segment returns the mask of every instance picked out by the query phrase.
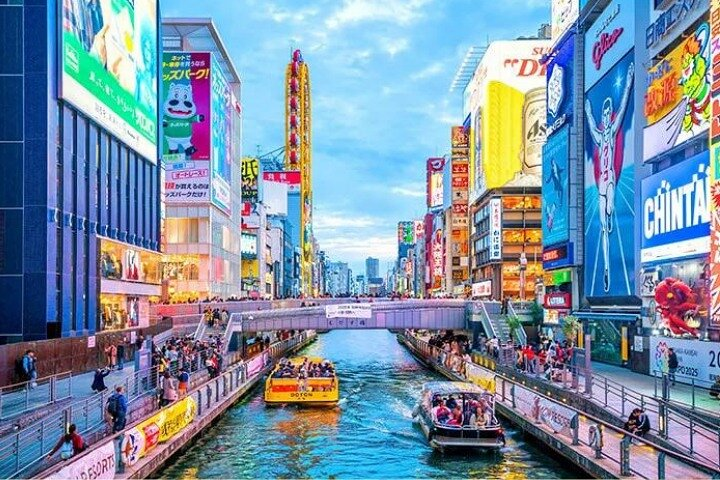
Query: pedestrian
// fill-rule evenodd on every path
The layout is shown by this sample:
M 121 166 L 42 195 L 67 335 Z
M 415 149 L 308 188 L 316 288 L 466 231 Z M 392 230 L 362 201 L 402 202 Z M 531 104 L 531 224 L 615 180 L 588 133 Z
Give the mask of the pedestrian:
M 91 388 L 94 392 L 101 392 L 107 389 L 107 387 L 104 382 L 104 378 L 109 375 L 110 371 L 106 369 L 97 369 L 94 375 L 93 382 Z
M 118 370 L 123 370 L 124 368 L 125 352 L 125 343 L 126 341 L 124 337 L 123 338 L 118 344 L 116 348 L 116 352 L 118 365 Z
M 679 366 L 678 358 L 673 348 L 668 348 L 668 369 L 669 373 L 668 377 L 674 387 L 676 380 L 675 375 L 677 370 Z
M 75 424 L 71 424 L 68 429 L 68 432 L 62 436 L 52 450 L 48 453 L 47 458 L 50 459 L 60 449 L 60 453 L 61 459 L 65 460 L 70 458 L 74 455 L 78 455 L 88 447 L 84 440 L 78 432 Z
M 187 370 L 187 366 L 183 366 L 179 375 L 178 376 L 178 395 L 182 397 L 186 395 L 189 383 L 190 376 Z
M 115 368 L 116 364 L 117 353 L 117 349 L 114 344 L 110 344 L 104 350 L 106 355 L 107 361 L 107 367 L 111 370 Z
M 503 297 L 501 303 L 501 311 L 500 313 L 505 315 L 508 314 L 508 306 L 509 302 L 507 298 L 508 297 Z
M 166 406 L 170 404 L 178 399 L 178 393 L 175 379 L 171 376 L 169 371 L 166 371 L 163 376 L 162 389 L 162 396 L 160 406 L 162 407 Z
M 115 391 L 109 398 L 107 402 L 106 408 L 112 428 L 112 433 L 116 433 L 125 429 L 128 404 L 126 396 L 124 394 L 124 387 L 120 385 L 115 387 Z
M 142 349 L 145 338 L 143 334 L 142 330 L 140 330 L 137 335 L 135 342 L 135 346 L 137 351 L 139 351 Z
M 28 383 L 29 388 L 32 389 L 37 386 L 36 378 L 37 380 L 36 356 L 34 350 L 31 349 L 26 351 L 19 361 L 19 372 L 20 380 Z
M 720 376 L 716 376 L 713 384 L 711 385 L 709 393 L 710 396 L 717 399 L 720 399 Z

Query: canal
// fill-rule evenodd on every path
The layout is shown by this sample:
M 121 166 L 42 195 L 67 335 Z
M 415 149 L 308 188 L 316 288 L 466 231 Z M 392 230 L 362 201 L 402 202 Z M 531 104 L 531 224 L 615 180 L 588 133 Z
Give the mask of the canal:
M 507 446 L 499 452 L 438 453 L 427 445 L 420 429 L 412 423 L 411 413 L 422 383 L 441 378 L 426 369 L 398 344 L 394 335 L 387 331 L 350 331 L 325 333 L 302 353 L 324 357 L 334 361 L 340 377 L 341 401 L 338 408 L 331 410 L 284 408 L 265 408 L 261 387 L 229 410 L 220 421 L 156 476 L 164 478 L 406 478 L 411 477 L 434 478 L 576 478 L 583 473 L 565 467 L 506 423 Z

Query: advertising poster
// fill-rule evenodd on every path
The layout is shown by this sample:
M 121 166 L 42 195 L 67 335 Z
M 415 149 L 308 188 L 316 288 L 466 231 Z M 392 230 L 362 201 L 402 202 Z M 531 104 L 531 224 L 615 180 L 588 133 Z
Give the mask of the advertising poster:
M 551 9 L 551 37 L 553 41 L 557 41 L 562 35 L 573 23 L 577 19 L 579 12 L 579 0 L 552 0 Z
M 211 88 L 210 79 L 211 73 L 210 54 L 205 52 L 186 53 L 176 52 L 165 52 L 163 56 L 163 91 L 165 96 L 162 100 L 161 117 L 163 128 L 163 161 L 165 168 L 165 198 L 167 203 L 206 203 L 209 199 L 210 177 L 210 123 L 211 113 L 210 106 Z
M 327 305 L 325 308 L 326 314 L 326 318 L 349 318 L 368 319 L 372 318 L 372 304 L 366 303 L 360 304 Z
M 686 257 L 708 253 L 710 248 L 710 214 L 708 201 L 710 197 L 709 162 L 709 152 L 704 152 L 642 180 L 642 207 L 641 262 L 645 263 Z
M 490 241 L 490 260 L 502 260 L 502 204 L 500 198 L 494 198 L 489 201 L 490 219 L 489 237 Z
M 648 70 L 648 84 L 645 96 L 644 112 L 648 125 L 644 128 L 643 159 L 646 161 L 686 141 L 707 130 L 710 124 L 710 86 L 712 79 L 710 64 L 710 31 L 708 23 L 703 23 L 665 57 Z
M 586 94 L 585 105 L 586 126 L 585 131 L 585 259 L 584 292 L 587 297 L 634 296 L 635 288 L 634 236 L 621 233 L 634 231 L 634 144 L 633 140 L 634 118 L 633 92 L 634 72 L 633 56 L 632 51 L 624 57 Z
M 495 374 L 487 369 L 478 366 L 471 363 L 466 363 L 465 366 L 467 379 L 471 382 L 479 386 L 488 392 L 493 393 L 495 392 Z
M 282 183 L 286 184 L 288 193 L 300 192 L 301 182 L 301 171 L 263 171 L 263 181 L 268 182 Z
M 594 84 L 604 77 L 606 73 L 618 63 L 633 46 L 635 37 L 634 28 L 635 21 L 634 16 L 635 0 L 613 0 L 599 16 L 585 34 L 584 68 L 585 72 L 585 91 L 589 90 Z
M 233 102 L 234 98 L 229 86 L 223 75 L 222 70 L 217 60 L 212 57 L 212 128 L 211 132 L 212 148 L 212 159 L 211 166 L 212 178 L 211 201 L 215 205 L 229 215 L 231 199 L 230 192 L 232 153 L 232 123 L 234 116 Z
M 414 222 L 398 222 L 398 244 L 411 245 L 415 244 L 414 233 L 415 231 L 414 226 Z
M 709 139 L 710 137 L 710 163 L 711 195 L 710 199 L 711 219 L 711 246 L 710 259 L 711 277 L 710 288 L 711 294 L 710 323 L 714 326 L 720 326 L 720 72 L 713 68 L 711 87 L 711 121 Z M 711 0 L 710 11 L 711 49 L 711 58 L 716 58 L 720 53 L 720 0 Z
M 114 441 L 109 441 L 103 445 L 94 449 L 90 452 L 84 455 L 81 459 L 70 462 L 64 467 L 51 476 L 47 477 L 48 479 L 77 480 L 93 479 L 98 480 L 114 480 L 116 467 L 115 452 L 115 445 Z
M 527 416 L 548 426 L 555 432 L 572 438 L 572 424 L 577 421 L 577 413 L 563 405 L 547 399 L 528 389 L 522 387 L 514 384 L 513 388 L 516 406 L 520 410 Z
M 573 34 L 557 48 L 555 55 L 549 63 L 547 69 L 547 116 L 548 136 L 565 124 L 572 122 L 574 103 L 573 95 L 575 39 Z
M 568 206 L 569 198 L 569 126 L 565 126 L 549 138 L 543 148 L 543 173 L 542 196 L 543 219 L 542 223 L 543 245 L 547 246 L 565 242 L 569 239 L 569 210 Z
M 258 203 L 258 187 L 259 165 L 258 159 L 253 157 L 243 157 L 241 165 L 242 195 L 243 202 L 250 203 Z
M 444 274 L 445 264 L 445 250 L 443 234 L 443 229 L 437 229 L 434 233 L 432 240 L 432 289 L 438 289 L 442 287 L 442 281 Z
M 470 147 L 474 150 L 472 171 L 474 176 L 473 182 L 473 192 L 482 192 L 487 188 L 484 184 L 485 176 L 482 168 L 482 145 L 483 141 L 482 128 L 482 110 L 479 106 L 473 114 L 472 129 L 473 127 L 473 145 Z
M 156 0 L 109 0 L 89 2 L 82 0 L 66 0 L 62 3 L 61 70 L 60 97 L 72 104 L 137 152 L 154 164 L 157 160 L 157 84 L 158 16 Z
M 650 10 L 649 19 L 649 24 L 645 31 L 646 46 L 649 52 L 649 58 L 653 57 L 679 37 L 708 11 L 710 0 L 666 0 L 660 1 L 655 0 L 647 2 Z
M 676 373 L 676 381 L 682 383 L 691 383 L 693 379 L 701 386 L 707 386 L 720 376 L 720 350 L 715 342 L 707 342 L 677 338 L 650 336 L 650 353 L 649 374 L 656 376 L 668 372 L 668 349 L 672 347 L 678 358 L 679 367 Z

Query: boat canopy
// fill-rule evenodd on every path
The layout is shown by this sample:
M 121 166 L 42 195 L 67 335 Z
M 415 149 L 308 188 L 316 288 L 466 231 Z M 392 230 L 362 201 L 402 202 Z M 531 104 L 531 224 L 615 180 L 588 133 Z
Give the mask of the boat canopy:
M 429 391 L 433 394 L 446 395 L 468 393 L 483 394 L 487 394 L 488 392 L 476 384 L 466 382 L 437 381 L 425 383 L 423 386 L 423 390 Z

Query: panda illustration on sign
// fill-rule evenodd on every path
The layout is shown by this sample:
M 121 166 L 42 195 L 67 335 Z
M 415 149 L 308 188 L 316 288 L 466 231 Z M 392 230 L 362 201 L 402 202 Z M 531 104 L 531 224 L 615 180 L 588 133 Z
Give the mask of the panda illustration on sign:
M 192 86 L 188 84 L 171 83 L 168 89 L 168 93 L 164 104 L 163 121 L 164 135 L 168 145 L 168 153 L 175 154 L 184 153 L 188 158 L 197 151 L 192 142 L 192 127 L 193 123 L 205 121 L 204 115 L 197 113 L 197 108 L 193 99 Z

